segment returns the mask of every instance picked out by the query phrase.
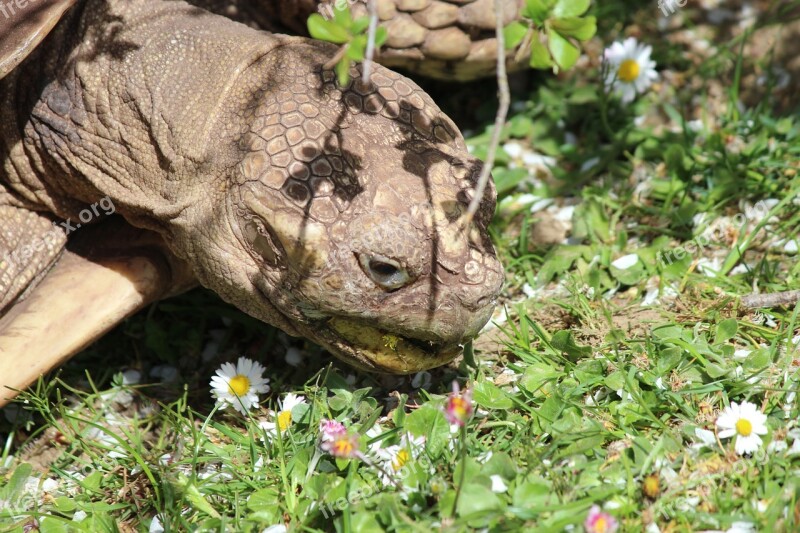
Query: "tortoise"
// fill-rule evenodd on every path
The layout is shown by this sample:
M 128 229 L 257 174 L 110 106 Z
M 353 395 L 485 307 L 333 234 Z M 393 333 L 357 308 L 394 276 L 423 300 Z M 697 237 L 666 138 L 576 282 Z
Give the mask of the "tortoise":
M 486 230 L 495 208 L 495 189 L 488 187 L 470 224 L 461 223 L 483 164 L 469 154 L 458 128 L 412 80 L 379 65 L 366 81 L 354 67 L 350 84 L 340 87 L 333 73 L 321 67 L 335 54 L 337 47 L 302 37 L 266 33 L 230 19 L 247 17 L 233 2 L 205 2 L 231 18 L 179 1 L 149 0 L 18 0 L 0 3 L 0 388 L 0 403 L 149 303 L 202 284 L 246 313 L 295 336 L 305 336 L 347 362 L 370 371 L 403 374 L 441 365 L 455 358 L 490 318 L 504 275 Z

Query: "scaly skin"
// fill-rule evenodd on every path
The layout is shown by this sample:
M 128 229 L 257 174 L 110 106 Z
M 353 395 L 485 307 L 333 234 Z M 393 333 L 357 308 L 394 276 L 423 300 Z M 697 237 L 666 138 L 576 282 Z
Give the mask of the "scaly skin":
M 160 233 L 173 253 L 191 266 L 198 281 L 244 311 L 291 334 L 307 336 L 353 364 L 372 370 L 406 373 L 442 364 L 460 354 L 460 345 L 476 335 L 490 315 L 504 275 L 485 230 L 494 209 L 494 191 L 489 189 L 472 226 L 461 232 L 454 221 L 464 211 L 481 163 L 468 155 L 458 129 L 413 82 L 382 67 L 375 69 L 371 84 L 354 83 L 343 89 L 320 66 L 335 53 L 335 47 L 303 39 L 261 33 L 179 2 L 89 0 L 74 7 L 32 55 L 0 83 L 1 162 L 0 179 L 16 195 L 63 218 L 74 218 L 85 205 L 107 195 L 128 223 Z
M 0 230 L 0 316 L 12 304 L 51 267 L 59 257 L 66 240 L 65 234 L 53 226 L 47 216 L 22 208 L 2 204 L 3 194 L 0 186 L 0 219 L 2 223 Z

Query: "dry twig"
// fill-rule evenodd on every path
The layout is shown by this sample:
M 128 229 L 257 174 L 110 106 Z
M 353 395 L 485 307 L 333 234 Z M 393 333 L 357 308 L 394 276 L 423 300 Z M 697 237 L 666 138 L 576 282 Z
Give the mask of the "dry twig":
M 362 73 L 362 79 L 365 83 L 369 81 L 371 72 L 373 58 L 375 50 L 375 44 L 378 21 L 377 9 L 376 4 L 376 0 L 368 0 L 368 12 L 370 19 L 369 24 L 366 50 Z
M 742 297 L 740 301 L 745 308 L 769 308 L 787 305 L 793 306 L 800 302 L 800 290 L 793 290 L 781 292 L 764 294 L 753 294 Z
M 348 43 L 340 46 L 335 55 L 327 62 L 322 66 L 323 70 L 333 70 L 338 62 L 342 59 L 347 51 Z
M 504 127 L 510 103 L 510 94 L 506 69 L 505 41 L 503 31 L 503 21 L 501 0 L 494 0 L 496 23 L 497 57 L 497 76 L 499 96 L 499 105 L 486 158 L 470 203 L 467 210 L 461 219 L 462 228 L 468 228 L 480 204 L 490 177 L 490 173 L 493 166 L 503 127 Z

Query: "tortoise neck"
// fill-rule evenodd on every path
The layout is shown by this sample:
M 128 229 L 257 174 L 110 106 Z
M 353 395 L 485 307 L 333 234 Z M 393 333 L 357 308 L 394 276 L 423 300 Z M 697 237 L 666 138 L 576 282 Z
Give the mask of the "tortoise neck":
M 14 183 L 19 192 L 63 217 L 71 217 L 86 204 L 108 196 L 119 213 L 135 225 L 166 233 L 188 212 L 194 212 L 225 192 L 231 164 L 235 162 L 240 123 L 221 123 L 219 116 L 236 117 L 246 114 L 226 108 L 236 95 L 236 81 L 243 72 L 287 38 L 261 33 L 183 3 L 146 0 L 86 0 L 69 12 L 45 41 L 0 87 L 2 119 L 13 117 L 19 137 L 5 143 L 0 181 Z

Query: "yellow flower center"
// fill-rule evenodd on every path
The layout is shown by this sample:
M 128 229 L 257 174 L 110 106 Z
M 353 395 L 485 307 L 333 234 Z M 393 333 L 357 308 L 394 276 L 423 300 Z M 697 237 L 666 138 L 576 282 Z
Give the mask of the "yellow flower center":
M 468 406 L 466 401 L 460 397 L 454 397 L 450 399 L 450 404 L 449 406 L 451 415 L 460 420 L 462 420 L 466 418 L 468 410 Z
M 605 517 L 601 516 L 594 521 L 593 525 L 595 533 L 605 533 L 609 530 L 607 521 Z
M 334 455 L 342 457 L 348 457 L 352 455 L 354 451 L 354 447 L 352 441 L 346 438 L 341 439 L 337 439 L 334 443 L 332 449 Z
M 407 463 L 410 459 L 410 453 L 405 449 L 401 449 L 396 455 L 392 462 L 392 466 L 395 471 L 401 470 Z
M 735 427 L 738 434 L 745 437 L 749 436 L 752 432 L 752 424 L 750 421 L 743 418 L 740 418 L 736 423 Z
M 239 374 L 230 379 L 229 384 L 229 392 L 235 395 L 240 397 L 244 395 L 249 391 L 250 387 L 250 380 L 246 376 Z
M 646 496 L 654 500 L 659 494 L 660 490 L 660 484 L 658 475 L 654 474 L 645 477 L 643 484 L 643 491 Z
M 640 66 L 634 59 L 625 59 L 620 65 L 617 74 L 619 79 L 627 83 L 632 82 L 638 78 L 640 71 Z
M 281 411 L 277 417 L 277 423 L 278 429 L 282 432 L 286 430 L 291 424 L 292 420 L 292 416 L 291 411 Z

